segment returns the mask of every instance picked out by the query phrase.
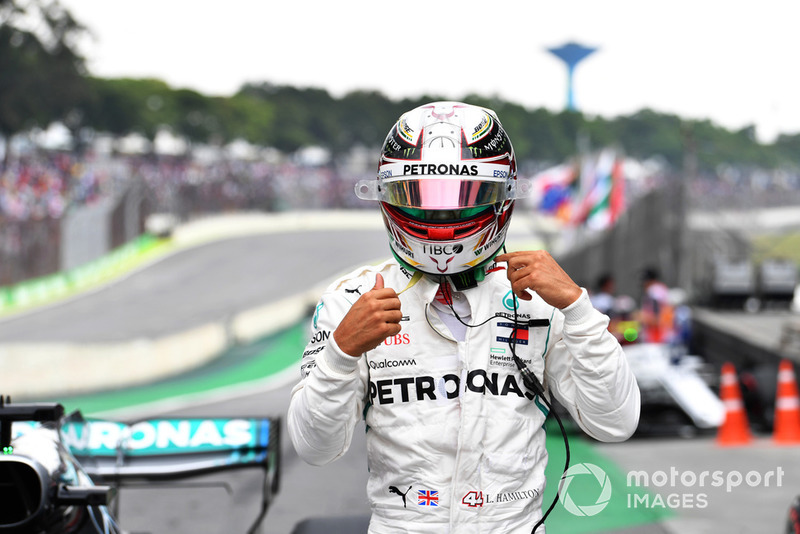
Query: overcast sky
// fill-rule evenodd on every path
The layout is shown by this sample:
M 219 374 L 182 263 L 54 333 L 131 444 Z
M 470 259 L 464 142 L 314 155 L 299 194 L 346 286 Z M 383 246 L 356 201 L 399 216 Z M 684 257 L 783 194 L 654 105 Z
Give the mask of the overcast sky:
M 91 73 L 104 77 L 157 77 L 177 88 L 191 88 L 210 95 L 232 95 L 244 82 L 268 82 L 325 88 L 337 97 L 352 89 L 376 89 L 393 98 L 435 94 L 456 100 L 470 93 L 497 95 L 530 108 L 563 109 L 566 101 L 566 68 L 545 49 L 573 41 L 599 49 L 575 71 L 576 106 L 585 113 L 607 117 L 628 114 L 645 107 L 690 118 L 707 118 L 729 129 L 757 124 L 760 139 L 771 140 L 777 132 L 800 133 L 800 70 L 797 66 L 800 49 L 800 2 L 793 0 L 762 0 L 755 2 L 704 0 L 674 0 L 667 2 L 640 0 L 407 0 L 399 3 L 376 0 L 328 1 L 312 0 L 60 0 L 96 36 L 82 45 Z

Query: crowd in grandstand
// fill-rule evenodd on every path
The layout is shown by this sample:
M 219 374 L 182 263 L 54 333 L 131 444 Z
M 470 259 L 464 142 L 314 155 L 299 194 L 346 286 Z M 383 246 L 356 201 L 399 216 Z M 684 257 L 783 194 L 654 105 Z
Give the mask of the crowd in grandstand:
M 83 157 L 57 152 L 31 155 L 0 164 L 0 217 L 4 220 L 24 220 L 61 217 L 69 206 L 90 204 L 101 198 L 113 195 L 135 180 L 142 182 L 153 209 L 181 214 L 247 209 L 273 211 L 296 209 L 348 208 L 360 206 L 352 193 L 353 184 L 370 173 L 367 169 L 355 176 L 339 171 L 335 165 L 309 166 L 289 161 L 279 163 L 225 159 L 211 162 L 201 162 L 187 158 L 164 157 L 120 156 L 112 158 Z M 690 197 L 717 206 L 729 205 L 737 200 L 756 207 L 778 205 L 787 198 L 787 192 L 800 192 L 800 174 L 785 171 L 737 170 L 727 169 L 713 177 L 705 176 L 691 182 Z
M 57 218 L 62 216 L 68 204 L 89 202 L 101 195 L 100 180 L 98 175 L 80 164 L 72 156 L 65 154 L 41 154 L 10 161 L 6 164 L 0 164 L 0 215 L 7 219 L 18 220 Z
M 62 217 L 69 206 L 90 204 L 101 198 L 113 196 L 135 181 L 143 183 L 152 210 L 170 212 L 185 216 L 189 214 L 237 210 L 281 211 L 295 209 L 356 208 L 360 206 L 352 192 L 353 183 L 369 175 L 369 169 L 342 172 L 336 164 L 308 165 L 287 158 L 278 162 L 226 158 L 203 162 L 185 157 L 125 156 L 77 156 L 62 152 L 37 152 L 0 164 L 0 220 L 25 220 Z M 800 173 L 778 170 L 724 168 L 715 173 L 702 175 L 690 183 L 690 199 L 702 199 L 702 207 L 764 207 L 784 204 L 788 197 L 794 201 L 800 193 Z
M 693 207 L 700 209 L 740 209 L 778 207 L 797 205 L 800 200 L 800 172 L 783 169 L 772 169 L 744 168 L 729 166 L 721 166 L 713 172 L 704 173 L 690 182 L 689 197 L 693 203 Z
M 60 152 L 42 153 L 12 159 L 7 163 L 0 162 L 0 220 L 20 221 L 62 217 L 69 207 L 90 204 L 102 198 L 113 196 L 135 181 L 143 184 L 152 209 L 184 214 L 246 209 L 272 211 L 350 207 L 357 207 L 352 194 L 353 183 L 365 176 L 344 176 L 334 165 L 310 166 L 288 161 L 278 163 L 227 159 L 210 162 L 201 162 L 187 158 L 131 156 L 101 157 L 82 157 Z

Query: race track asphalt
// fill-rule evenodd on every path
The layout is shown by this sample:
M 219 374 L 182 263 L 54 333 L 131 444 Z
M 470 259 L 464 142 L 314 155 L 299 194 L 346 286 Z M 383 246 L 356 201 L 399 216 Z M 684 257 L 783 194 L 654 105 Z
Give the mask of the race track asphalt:
M 258 234 L 216 241 L 177 252 L 162 259 L 156 265 L 134 273 L 122 280 L 97 291 L 18 318 L 10 317 L 0 322 L 0 339 L 4 342 L 22 341 L 95 343 L 157 337 L 214 321 L 224 320 L 238 312 L 300 293 L 357 265 L 390 256 L 385 230 L 331 230 L 277 234 Z

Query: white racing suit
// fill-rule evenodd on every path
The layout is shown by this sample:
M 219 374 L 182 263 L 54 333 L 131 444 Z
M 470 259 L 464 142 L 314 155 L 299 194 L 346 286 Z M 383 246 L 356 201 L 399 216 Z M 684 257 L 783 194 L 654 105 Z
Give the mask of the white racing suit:
M 471 309 L 471 325 L 497 315 L 482 326 L 467 329 L 465 342 L 457 342 L 431 306 L 440 282 L 426 276 L 414 277 L 392 260 L 378 266 L 363 267 L 334 282 L 322 296 L 313 319 L 313 333 L 302 358 L 301 381 L 293 390 L 287 421 L 290 436 L 299 455 L 310 464 L 323 465 L 341 456 L 348 450 L 356 422 L 366 418 L 369 478 L 367 492 L 372 511 L 370 534 L 480 533 L 527 534 L 541 516 L 547 456 L 543 426 L 548 410 L 542 401 L 527 390 L 511 357 L 509 337 L 516 334 L 515 352 L 544 384 L 547 393 L 563 404 L 584 431 L 601 441 L 624 441 L 636 430 L 639 413 L 639 390 L 618 342 L 607 330 L 608 318 L 592 307 L 585 289 L 578 301 L 559 311 L 535 295 L 531 302 L 517 299 L 518 321 L 533 321 L 533 325 L 513 331 L 514 307 L 505 269 L 495 264 L 487 269 L 486 279 L 464 293 Z M 374 285 L 377 272 L 382 274 L 385 285 L 398 291 L 403 315 L 401 332 L 359 358 L 347 355 L 336 346 L 332 333 L 354 302 Z

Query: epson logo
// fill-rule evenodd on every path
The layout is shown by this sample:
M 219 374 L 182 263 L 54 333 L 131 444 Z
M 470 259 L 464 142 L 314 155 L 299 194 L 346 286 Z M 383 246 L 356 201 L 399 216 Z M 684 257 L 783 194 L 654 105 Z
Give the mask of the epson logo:
M 423 244 L 423 252 L 427 254 L 440 255 L 452 255 L 461 253 L 463 250 L 463 245 L 459 244 L 453 245 L 437 245 Z
M 403 167 L 403 175 L 449 175 L 478 176 L 478 165 L 452 164 L 405 164 Z
M 314 334 L 310 340 L 310 344 L 312 344 L 324 341 L 328 339 L 330 335 L 330 331 L 321 331 L 314 333 Z

